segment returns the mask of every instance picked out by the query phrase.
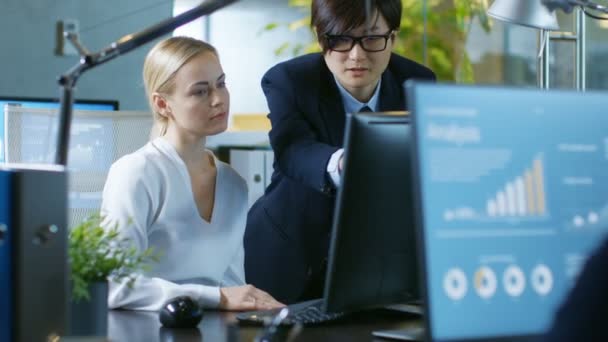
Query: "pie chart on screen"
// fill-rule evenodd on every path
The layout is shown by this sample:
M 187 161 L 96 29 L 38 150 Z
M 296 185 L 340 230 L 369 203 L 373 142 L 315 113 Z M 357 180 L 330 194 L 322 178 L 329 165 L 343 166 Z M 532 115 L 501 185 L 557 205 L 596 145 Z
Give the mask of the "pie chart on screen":
M 474 286 L 477 293 L 481 298 L 485 299 L 489 299 L 495 294 L 497 286 L 497 281 L 496 276 L 493 270 L 486 266 L 482 266 L 475 272 L 474 277 Z

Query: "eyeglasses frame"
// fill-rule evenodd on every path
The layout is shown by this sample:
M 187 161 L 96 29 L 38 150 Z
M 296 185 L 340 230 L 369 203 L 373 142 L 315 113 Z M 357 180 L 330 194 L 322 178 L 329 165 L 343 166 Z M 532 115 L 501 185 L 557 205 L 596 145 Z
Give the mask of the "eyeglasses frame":
M 395 31 L 390 29 L 389 32 L 385 34 L 381 35 L 369 35 L 361 36 L 357 37 L 348 35 L 337 35 L 325 34 L 325 38 L 326 38 L 329 50 L 336 52 L 348 52 L 352 50 L 357 43 L 364 51 L 369 52 L 380 52 L 386 50 L 388 43 L 388 39 L 394 37 Z M 384 38 L 385 40 L 384 47 L 379 50 L 369 50 L 364 47 L 362 41 L 370 38 Z M 329 43 L 330 39 L 342 38 L 340 37 L 351 39 L 352 41 L 350 48 L 342 50 L 343 49 L 337 50 L 331 48 Z

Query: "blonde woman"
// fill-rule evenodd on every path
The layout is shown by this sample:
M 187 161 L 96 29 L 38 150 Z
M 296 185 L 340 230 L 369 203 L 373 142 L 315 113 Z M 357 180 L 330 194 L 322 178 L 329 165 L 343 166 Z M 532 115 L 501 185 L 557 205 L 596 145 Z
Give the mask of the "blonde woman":
M 216 50 L 207 43 L 187 37 L 173 37 L 160 42 L 151 49 L 144 62 L 143 77 L 150 106 L 154 114 L 155 126 L 152 140 L 136 152 L 121 158 L 112 165 L 103 191 L 102 214 L 108 227 L 117 225 L 124 236 L 131 238 L 135 246 L 140 250 L 152 247 L 161 254 L 161 262 L 152 265 L 152 271 L 137 276 L 133 287 L 111 281 L 108 300 L 110 308 L 122 308 L 138 310 L 159 310 L 166 301 L 174 297 L 188 295 L 204 307 L 228 310 L 253 310 L 277 308 L 283 305 L 264 292 L 244 283 L 244 254 L 242 242 L 245 227 L 247 207 L 247 187 L 245 181 L 228 165 L 218 160 L 205 146 L 206 137 L 226 131 L 230 102 L 224 74 Z

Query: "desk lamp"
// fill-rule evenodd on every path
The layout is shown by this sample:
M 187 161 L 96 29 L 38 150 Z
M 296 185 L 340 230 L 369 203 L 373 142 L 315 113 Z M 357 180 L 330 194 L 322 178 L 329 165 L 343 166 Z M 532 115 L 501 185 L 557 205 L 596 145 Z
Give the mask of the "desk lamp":
M 548 89 L 550 82 L 550 42 L 554 40 L 567 41 L 572 41 L 576 43 L 576 54 L 575 58 L 576 76 L 575 83 L 577 89 L 584 90 L 585 86 L 585 66 L 584 62 L 585 50 L 585 25 L 584 16 L 581 11 L 577 11 L 575 24 L 576 32 L 551 32 L 560 30 L 556 17 L 555 12 L 552 11 L 539 0 L 496 0 L 488 10 L 488 15 L 502 21 L 519 25 L 540 29 L 540 47 L 538 55 L 538 87 Z M 561 2 L 568 0 L 561 0 Z
M 59 120 L 59 134 L 55 161 L 57 165 L 34 165 L 0 164 L 0 341 L 28 342 L 33 341 L 58 341 L 66 331 L 66 315 L 68 299 L 67 230 L 67 173 L 66 169 L 73 102 L 73 91 L 78 79 L 84 72 L 119 56 L 172 31 L 176 28 L 200 17 L 211 13 L 238 0 L 207 0 L 192 9 L 177 16 L 165 20 L 142 31 L 127 35 L 97 53 L 91 53 L 79 43 L 75 36 L 65 35 L 75 46 L 80 55 L 79 63 L 61 76 L 59 82 L 63 89 L 62 93 Z
M 586 9 L 590 9 L 596 11 L 608 14 L 608 7 L 603 6 L 598 4 L 591 1 L 583 0 L 542 0 L 543 5 L 545 5 L 551 12 L 559 8 L 560 9 L 567 13 L 571 13 L 575 7 L 579 7 L 588 15 L 593 18 L 602 20 L 606 20 L 608 18 L 602 17 L 597 17 L 587 12 Z

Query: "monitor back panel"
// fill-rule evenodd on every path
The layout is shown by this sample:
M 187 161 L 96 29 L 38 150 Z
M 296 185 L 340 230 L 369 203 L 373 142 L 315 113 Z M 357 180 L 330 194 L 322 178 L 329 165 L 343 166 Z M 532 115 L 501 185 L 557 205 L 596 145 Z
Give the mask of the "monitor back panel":
M 404 302 L 418 298 L 415 243 L 410 156 L 410 131 L 409 118 L 405 116 L 374 114 L 355 114 L 347 117 L 343 174 L 335 211 L 325 292 L 327 311 L 354 311 L 370 307 Z

